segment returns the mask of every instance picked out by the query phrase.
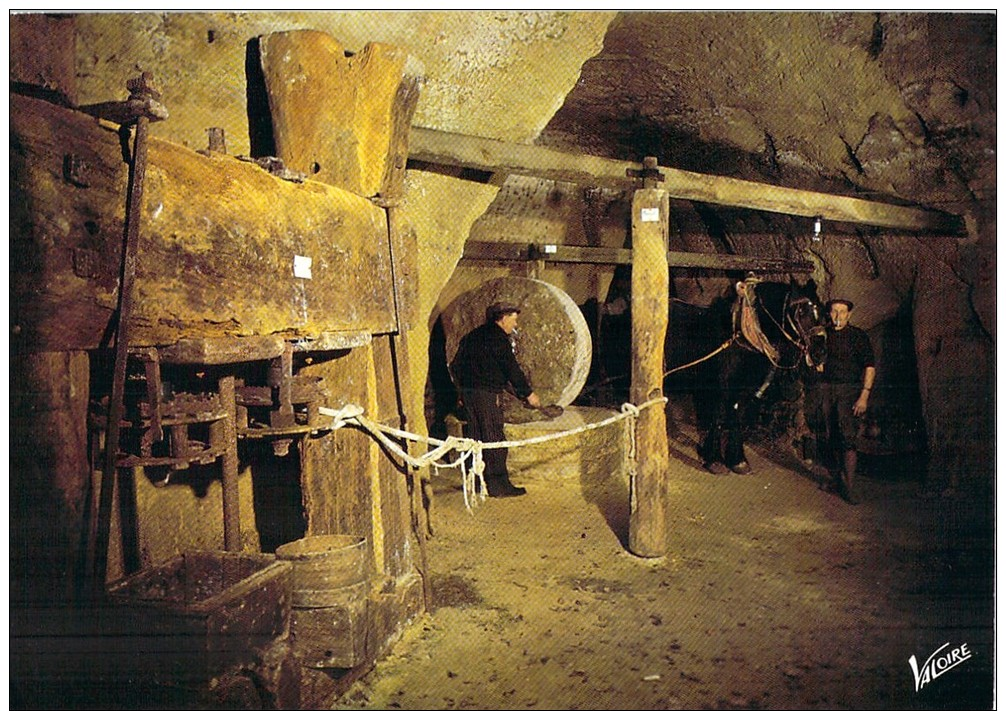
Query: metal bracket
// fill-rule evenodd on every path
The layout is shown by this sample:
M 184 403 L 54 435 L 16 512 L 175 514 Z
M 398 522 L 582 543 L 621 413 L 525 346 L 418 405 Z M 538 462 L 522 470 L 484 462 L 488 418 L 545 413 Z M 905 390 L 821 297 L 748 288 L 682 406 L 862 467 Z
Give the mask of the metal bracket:
M 626 169 L 626 176 L 632 178 L 642 178 L 645 188 L 653 188 L 657 187 L 657 183 L 662 183 L 665 179 L 664 175 L 660 172 L 658 162 L 656 158 L 647 156 L 643 162 L 643 168 L 639 170 L 631 169 Z

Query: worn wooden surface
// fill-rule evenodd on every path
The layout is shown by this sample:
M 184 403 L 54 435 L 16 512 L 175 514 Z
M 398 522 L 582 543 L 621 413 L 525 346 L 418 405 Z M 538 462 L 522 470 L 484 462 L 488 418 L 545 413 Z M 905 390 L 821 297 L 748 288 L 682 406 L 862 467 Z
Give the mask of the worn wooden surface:
M 411 124 L 418 103 L 421 83 L 419 77 L 405 76 L 399 85 L 392 106 L 392 123 L 387 157 L 385 161 L 385 173 L 382 179 L 378 197 L 387 205 L 396 204 L 404 198 L 405 190 L 405 175 L 407 167 Z
M 391 245 L 392 262 L 395 290 L 398 334 L 417 326 L 425 327 L 425 323 L 419 321 L 419 304 L 418 285 L 420 278 L 418 239 L 415 229 L 408 220 L 403 210 L 398 207 L 389 207 L 387 212 Z
M 785 214 L 890 228 L 965 236 L 964 221 L 956 214 L 770 185 L 721 176 L 703 174 L 659 166 L 665 181 L 662 186 L 672 198 Z M 524 175 L 560 181 L 624 189 L 633 183 L 625 171 L 639 171 L 642 166 L 637 163 L 569 153 L 542 147 L 517 144 L 414 127 L 410 140 L 410 159 L 422 163 L 468 168 L 488 172 Z
M 321 669 L 350 668 L 362 663 L 367 659 L 368 599 L 363 597 L 336 606 L 294 609 L 291 613 L 290 638 L 294 654 L 304 666 Z
M 397 457 L 382 455 L 378 462 L 381 509 L 374 524 L 382 529 L 383 549 L 383 575 L 396 579 L 412 571 L 414 564 L 409 533 L 409 489 L 407 480 L 409 468 L 403 467 Z M 404 347 L 404 339 L 397 336 L 387 336 L 376 339 L 373 348 L 375 373 L 378 381 L 376 397 L 378 418 L 383 422 L 391 422 L 414 432 L 421 413 L 411 412 L 403 391 L 412 387 L 411 369 L 407 351 Z M 416 455 L 422 450 L 417 443 L 399 440 L 399 444 Z
M 383 542 L 375 536 L 374 525 L 375 502 L 373 488 L 378 457 L 382 456 L 374 439 L 368 434 L 352 427 L 343 427 L 321 438 L 305 438 L 303 446 L 304 468 L 301 478 L 308 535 L 340 533 L 365 536 L 371 541 L 370 550 L 374 556 L 383 555 Z M 299 374 L 322 377 L 326 393 L 325 403 L 335 409 L 347 404 L 360 405 L 368 413 L 375 412 L 373 345 L 368 344 L 331 360 L 323 360 L 300 369 Z
M 357 195 L 314 181 L 296 183 L 278 178 L 254 164 L 221 154 L 204 155 L 152 137 L 149 145 L 145 205 L 140 226 L 131 345 L 170 345 L 181 339 L 280 334 L 292 339 L 342 331 L 384 333 L 396 328 L 386 211 Z M 11 95 L 11 213 L 10 218 L 11 346 L 27 350 L 92 349 L 101 345 L 115 307 L 120 266 L 128 166 L 116 131 L 83 114 L 31 98 Z M 294 257 L 311 258 L 310 278 L 294 275 Z
M 394 150 L 396 97 L 403 82 L 407 52 L 394 46 L 380 43 L 369 43 L 358 54 L 351 54 L 335 39 L 326 33 L 313 30 L 297 30 L 267 35 L 260 40 L 261 63 L 266 84 L 277 154 L 289 168 L 307 173 L 312 178 L 367 197 L 400 192 L 407 157 L 400 139 L 403 129 L 399 126 Z M 414 109 L 415 103 L 407 91 L 399 100 L 406 109 Z
M 669 200 L 666 192 L 658 189 L 645 189 L 634 192 L 632 215 L 633 264 L 631 280 L 632 298 L 632 365 L 630 400 L 638 405 L 663 395 L 663 354 L 668 322 L 668 299 L 669 275 L 665 257 L 668 237 Z M 666 553 L 667 480 L 669 460 L 665 408 L 659 404 L 642 409 L 636 424 L 636 473 L 632 484 L 629 529 L 629 548 L 634 554 L 645 557 L 659 557 Z

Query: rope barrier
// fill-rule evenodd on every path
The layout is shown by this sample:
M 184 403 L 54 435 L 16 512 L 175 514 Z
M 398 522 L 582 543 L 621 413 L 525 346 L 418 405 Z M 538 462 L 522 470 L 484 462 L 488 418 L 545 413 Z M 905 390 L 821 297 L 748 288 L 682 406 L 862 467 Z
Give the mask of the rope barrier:
M 624 403 L 618 413 L 601 421 L 554 433 L 518 440 L 486 442 L 468 438 L 449 437 L 445 440 L 422 435 L 380 424 L 366 417 L 363 408 L 355 405 L 347 405 L 339 409 L 319 407 L 320 414 L 333 418 L 333 430 L 348 425 L 356 425 L 370 434 L 388 450 L 409 466 L 419 469 L 431 466 L 437 469 L 460 468 L 465 505 L 469 511 L 488 495 L 484 475 L 485 465 L 482 452 L 487 449 L 510 448 L 539 444 L 597 429 L 625 420 L 635 420 L 643 409 L 668 402 L 666 397 L 659 397 L 638 405 Z M 391 437 L 425 443 L 434 447 L 420 456 L 411 455 Z M 626 434 L 630 476 L 635 474 L 635 427 L 628 426 Z M 454 461 L 445 463 L 441 460 L 453 451 L 459 454 Z

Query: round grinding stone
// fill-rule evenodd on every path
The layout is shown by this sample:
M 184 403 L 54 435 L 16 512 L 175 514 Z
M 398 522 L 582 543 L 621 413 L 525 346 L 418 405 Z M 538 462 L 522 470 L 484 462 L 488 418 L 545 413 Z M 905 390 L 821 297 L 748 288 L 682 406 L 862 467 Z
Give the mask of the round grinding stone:
M 582 390 L 590 369 L 592 347 L 589 329 L 581 311 L 569 295 L 557 287 L 543 281 L 517 277 L 505 277 L 490 281 L 457 297 L 445 310 L 442 317 L 445 333 L 448 364 L 452 360 L 462 337 L 485 321 L 485 309 L 495 301 L 510 301 L 521 308 L 515 339 L 517 359 L 544 405 L 568 406 Z M 504 418 L 511 422 L 528 421 L 541 418 L 538 413 L 525 407 L 514 398 L 508 398 L 504 408 Z

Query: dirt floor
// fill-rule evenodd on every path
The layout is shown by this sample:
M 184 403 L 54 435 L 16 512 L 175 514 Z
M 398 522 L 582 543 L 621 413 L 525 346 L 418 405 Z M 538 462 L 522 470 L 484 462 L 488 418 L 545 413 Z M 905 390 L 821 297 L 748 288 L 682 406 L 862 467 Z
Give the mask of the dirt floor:
M 435 475 L 434 536 L 428 545 L 428 570 L 433 592 L 431 611 L 412 623 L 388 656 L 340 697 L 336 709 L 608 709 L 763 708 L 824 709 L 993 708 L 993 502 L 968 490 L 951 497 L 922 497 L 918 471 L 893 457 L 861 460 L 858 507 L 821 488 L 825 472 L 805 470 L 789 447 L 754 443 L 747 448 L 755 475 L 712 476 L 695 459 L 695 431 L 684 425 L 672 435 L 667 555 L 648 560 L 629 553 L 627 477 L 603 475 L 585 463 L 580 472 L 527 473 L 520 482 L 529 489 L 526 497 L 487 500 L 468 512 L 455 469 Z M 957 649 L 960 662 L 917 688 L 910 657 L 920 666 L 943 646 L 935 661 Z

